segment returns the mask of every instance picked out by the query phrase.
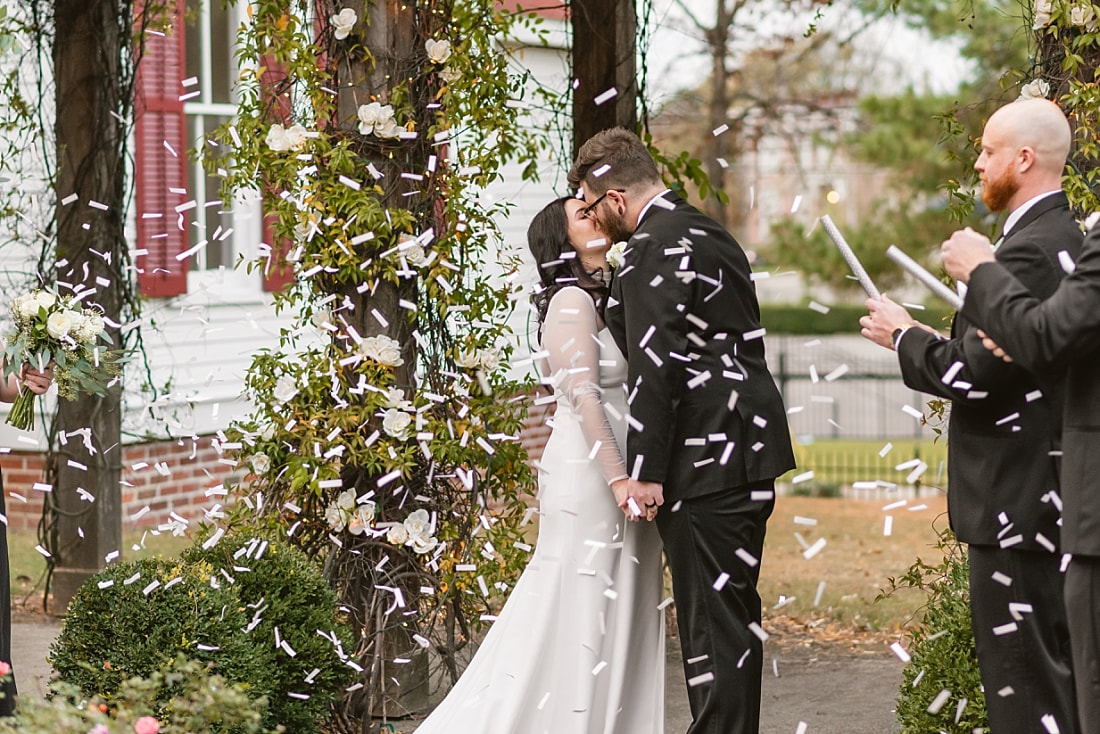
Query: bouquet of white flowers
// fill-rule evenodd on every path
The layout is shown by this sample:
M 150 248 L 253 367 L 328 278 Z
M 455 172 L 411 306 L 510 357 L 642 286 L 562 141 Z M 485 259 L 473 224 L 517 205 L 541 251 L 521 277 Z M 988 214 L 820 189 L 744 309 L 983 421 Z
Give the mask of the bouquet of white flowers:
M 51 366 L 60 397 L 71 400 L 81 393 L 105 394 L 109 381 L 120 372 L 119 352 L 108 349 L 100 340 L 109 341 L 101 314 L 93 309 L 80 307 L 73 297 L 41 288 L 15 298 L 10 308 L 16 329 L 8 336 L 4 357 L 3 371 L 5 381 L 14 372 L 20 372 L 24 363 L 39 371 Z M 12 406 L 7 422 L 23 430 L 34 428 L 33 392 L 25 385 Z

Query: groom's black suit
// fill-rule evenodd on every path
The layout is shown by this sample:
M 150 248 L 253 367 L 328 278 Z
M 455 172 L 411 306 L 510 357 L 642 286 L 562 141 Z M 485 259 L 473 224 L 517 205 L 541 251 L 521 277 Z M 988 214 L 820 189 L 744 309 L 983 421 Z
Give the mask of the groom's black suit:
M 656 518 L 672 573 L 693 722 L 688 734 L 737 734 L 758 732 L 762 643 L 748 625 L 760 622 L 760 600 L 755 590 L 767 518 L 774 505 L 773 479 L 795 466 L 783 402 L 766 365 L 758 305 L 746 255 L 736 241 L 719 224 L 668 192 L 644 213 L 612 283 L 604 318 L 627 362 L 631 420 L 627 441 L 628 469 L 637 480 L 663 483 L 665 503 Z
M 992 731 L 1040 731 L 1042 716 L 1053 716 L 1063 734 L 1078 731 L 1068 631 L 1058 548 L 1061 520 L 1058 473 L 1065 376 L 1059 369 L 1033 374 L 1016 364 L 1007 364 L 983 347 L 975 325 L 961 315 L 955 318 L 950 341 L 916 328 L 905 331 L 896 348 L 906 386 L 952 400 L 949 429 L 949 520 L 959 540 L 969 544 L 971 614 Z M 996 252 L 996 259 L 1037 298 L 1044 299 L 1054 293 L 1065 274 L 1058 257 L 1063 250 L 1076 261 L 1083 236 L 1062 192 L 1037 201 L 1006 234 Z M 1009 604 L 1031 604 L 1014 633 L 1003 633 L 1003 626 L 1014 621 Z

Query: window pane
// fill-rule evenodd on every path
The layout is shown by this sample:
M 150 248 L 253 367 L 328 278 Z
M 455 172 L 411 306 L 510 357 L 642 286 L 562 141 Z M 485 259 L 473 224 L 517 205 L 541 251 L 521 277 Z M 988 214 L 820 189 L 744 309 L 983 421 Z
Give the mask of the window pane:
M 220 198 L 222 179 L 216 175 L 207 175 L 198 163 L 192 167 L 194 184 L 192 192 L 198 204 L 189 236 L 191 247 L 206 239 L 207 244 L 191 258 L 190 270 L 215 269 L 221 267 L 232 268 L 234 264 L 234 251 L 233 218 L 231 212 L 222 203 Z M 206 137 L 229 118 L 214 116 L 193 116 L 192 123 L 196 136 L 205 133 Z M 217 149 L 211 149 L 207 143 L 207 152 L 217 153 Z
M 235 61 L 232 54 L 232 45 L 235 41 L 236 29 L 232 23 L 230 10 L 224 7 L 222 2 L 215 0 L 206 0 L 210 4 L 211 24 L 211 47 L 210 51 L 212 76 L 212 102 L 231 102 L 231 86 L 234 75 Z

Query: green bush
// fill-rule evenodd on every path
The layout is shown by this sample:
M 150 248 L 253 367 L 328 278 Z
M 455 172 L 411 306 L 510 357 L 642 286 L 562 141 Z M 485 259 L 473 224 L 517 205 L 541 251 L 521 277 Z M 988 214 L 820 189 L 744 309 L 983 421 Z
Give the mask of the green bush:
M 971 734 L 976 731 L 988 731 L 988 722 L 970 617 L 969 598 L 968 561 L 963 546 L 956 541 L 950 529 L 940 532 L 937 548 L 943 553 L 943 561 L 933 566 L 918 558 L 902 577 L 889 579 L 890 588 L 884 596 L 903 588 L 918 589 L 927 596 L 922 618 L 910 630 L 910 662 L 905 666 L 897 703 L 897 715 L 904 734 Z M 928 710 L 943 690 L 949 692 L 946 702 L 933 713 Z M 966 702 L 960 713 L 959 706 L 964 698 Z
M 349 649 L 349 633 L 336 616 L 336 600 L 320 573 L 301 552 L 281 543 L 230 535 L 208 551 L 196 546 L 176 560 L 149 559 L 115 565 L 86 581 L 71 602 L 62 633 L 51 648 L 50 661 L 60 680 L 76 686 L 87 696 L 97 695 L 112 703 L 128 677 L 148 678 L 179 654 L 201 661 L 231 682 L 239 683 L 251 699 L 267 698 L 268 704 L 263 716 L 263 726 L 285 725 L 292 732 L 316 732 L 354 672 L 341 660 L 335 646 L 318 633 L 335 634 L 343 649 Z M 182 691 L 183 681 L 176 681 L 159 699 L 168 700 Z
M 761 324 L 770 335 L 783 334 L 801 335 L 850 334 L 859 334 L 859 318 L 868 312 L 862 304 L 839 304 L 830 306 L 828 313 L 824 314 L 812 310 L 806 305 L 782 304 L 761 304 Z M 909 310 L 914 318 L 938 329 L 947 329 L 950 324 L 949 318 L 954 311 L 945 305 L 935 302 L 926 305 L 924 310 Z
M 261 722 L 267 699 L 253 699 L 239 683 L 232 683 L 210 671 L 210 666 L 180 656 L 169 661 L 150 677 L 125 680 L 110 704 L 95 698 L 88 700 L 80 689 L 68 683 L 56 683 L 50 699 L 44 701 L 29 697 L 21 698 L 18 712 L 10 719 L 0 719 L 0 734 L 87 734 L 98 726 L 112 734 L 132 734 L 135 722 L 160 711 L 160 734 L 211 734 L 227 732 L 238 734 L 272 734 L 285 731 L 281 726 L 268 731 Z M 178 691 L 172 699 L 164 699 L 164 690 Z
M 337 616 L 337 597 L 315 564 L 301 551 L 283 542 L 269 542 L 243 534 L 229 536 L 208 550 L 195 546 L 184 552 L 183 557 L 189 563 L 212 566 L 218 576 L 224 574 L 234 578 L 233 587 L 250 615 L 248 636 L 256 647 L 271 651 L 271 664 L 263 674 L 269 693 L 270 720 L 287 726 L 291 732 L 312 732 L 328 716 L 330 708 L 356 674 L 339 656 L 353 649 L 350 630 Z M 338 648 L 331 642 L 333 634 L 339 642 Z M 305 701 L 292 694 L 310 696 Z
M 265 734 L 282 730 L 264 730 L 261 721 L 266 699 L 251 699 L 240 684 L 231 684 L 200 662 L 179 656 L 146 679 L 136 677 L 124 681 L 109 706 L 97 699 L 87 700 L 79 688 L 71 684 L 57 683 L 51 698 L 45 701 L 30 697 L 22 698 L 15 718 L 0 719 L 0 734 L 86 734 L 98 725 L 112 734 L 130 734 L 135 731 L 134 724 L 141 718 L 161 711 L 159 734 L 209 734 L 232 731 L 238 734 Z M 171 699 L 162 698 L 165 690 L 178 691 Z

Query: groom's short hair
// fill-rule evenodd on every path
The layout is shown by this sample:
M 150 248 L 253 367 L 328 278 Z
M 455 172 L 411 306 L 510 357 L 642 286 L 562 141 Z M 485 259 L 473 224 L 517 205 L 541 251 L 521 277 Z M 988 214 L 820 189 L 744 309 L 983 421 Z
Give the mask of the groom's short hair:
M 646 145 L 632 131 L 619 127 L 601 131 L 590 138 L 581 146 L 574 164 L 568 175 L 569 186 L 575 190 L 585 183 L 590 193 L 601 194 L 612 188 L 629 189 L 639 184 L 658 184 L 661 180 L 657 167 Z

